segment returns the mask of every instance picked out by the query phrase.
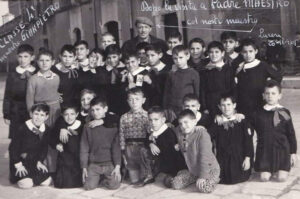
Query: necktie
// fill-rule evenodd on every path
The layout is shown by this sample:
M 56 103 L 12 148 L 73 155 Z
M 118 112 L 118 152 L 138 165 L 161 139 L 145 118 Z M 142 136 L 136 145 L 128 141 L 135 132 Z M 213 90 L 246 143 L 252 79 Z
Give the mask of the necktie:
M 43 132 L 42 132 L 37 128 L 34 127 L 32 130 L 32 132 L 39 136 L 40 140 L 42 138 L 43 134 Z
M 275 127 L 280 123 L 280 116 L 281 116 L 286 120 L 290 120 L 291 118 L 287 112 L 282 108 L 274 108 L 270 110 L 273 111 L 274 111 L 273 123 Z

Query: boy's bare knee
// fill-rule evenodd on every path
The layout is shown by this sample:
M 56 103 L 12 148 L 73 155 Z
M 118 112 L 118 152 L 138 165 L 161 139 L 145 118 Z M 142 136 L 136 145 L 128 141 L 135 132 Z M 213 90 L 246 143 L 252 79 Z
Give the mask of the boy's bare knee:
M 260 175 L 260 179 L 262 182 L 266 182 L 270 180 L 271 176 L 271 173 L 267 172 L 262 172 Z
M 39 185 L 44 186 L 50 186 L 51 182 L 52 182 L 52 178 L 50 177 L 49 177 Z
M 285 176 L 279 176 L 278 178 L 278 182 L 285 182 L 287 179 L 287 177 Z
M 25 178 L 23 179 L 18 181 L 17 184 L 19 188 L 24 189 L 28 189 L 33 187 L 34 186 L 33 182 L 31 178 Z

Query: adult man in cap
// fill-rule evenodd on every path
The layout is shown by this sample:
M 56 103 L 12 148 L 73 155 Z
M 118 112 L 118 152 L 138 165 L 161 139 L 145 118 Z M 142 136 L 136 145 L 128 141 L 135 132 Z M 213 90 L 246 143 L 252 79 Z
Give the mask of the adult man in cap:
M 157 38 L 150 34 L 151 31 L 154 24 L 153 23 L 149 18 L 145 17 L 138 17 L 135 22 L 135 27 L 136 25 L 138 35 L 132 39 L 128 40 L 124 43 L 122 47 L 122 51 L 123 53 L 135 51 L 138 44 L 142 42 L 147 42 L 151 44 L 157 44 L 162 48 L 163 52 L 167 51 L 168 48 L 166 43 L 164 40 Z

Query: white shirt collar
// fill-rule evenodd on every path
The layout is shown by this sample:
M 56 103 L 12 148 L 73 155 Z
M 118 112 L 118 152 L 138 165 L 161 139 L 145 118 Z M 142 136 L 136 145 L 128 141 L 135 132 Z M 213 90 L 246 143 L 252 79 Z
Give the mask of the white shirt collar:
M 63 66 L 62 62 L 60 62 L 56 64 L 55 66 L 58 70 L 62 71 L 61 70 Z M 77 69 L 77 68 L 76 64 L 72 64 L 70 67 L 70 69 Z
M 261 61 L 257 59 L 255 59 L 255 60 L 249 63 L 242 62 L 239 66 L 243 66 L 243 69 L 248 69 L 253 68 L 260 64 Z
M 172 56 L 172 50 L 167 50 L 166 53 L 167 54 Z
M 79 128 L 81 124 L 81 121 L 77 120 L 72 124 L 72 125 L 67 127 L 68 130 L 75 130 Z
M 114 67 L 110 66 L 111 65 L 106 65 L 106 69 L 109 73 L 112 69 L 113 70 Z
M 32 119 L 28 120 L 25 122 L 25 123 L 28 128 L 29 128 L 32 132 L 34 128 L 40 129 L 39 130 L 39 131 L 44 132 L 46 129 L 45 124 L 43 124 L 38 128 L 33 124 Z
M 215 63 L 209 62 L 208 66 L 211 65 L 212 65 L 218 68 L 222 68 L 225 64 L 223 60 L 221 62 Z
M 266 104 L 266 106 L 265 104 L 263 108 L 268 111 L 269 111 L 276 108 L 283 108 L 283 106 L 279 104 L 273 105 Z
M 37 75 L 38 77 L 42 77 L 48 80 L 50 80 L 54 78 L 56 76 L 58 76 L 56 74 L 51 71 L 50 70 L 51 76 L 49 77 L 47 77 L 39 71 L 38 70 Z
M 152 131 L 153 133 L 151 134 L 155 137 L 157 137 L 163 133 L 168 127 L 166 124 L 163 124 L 160 129 L 156 131 Z
M 85 67 L 89 65 L 89 60 L 87 57 L 86 59 L 82 61 L 78 61 L 78 66 L 79 64 L 82 68 L 82 66 Z
M 161 61 L 155 66 L 154 67 L 157 71 L 161 71 L 166 65 L 162 62 Z
M 236 59 L 239 55 L 240 54 L 234 51 L 233 53 L 228 56 L 233 60 Z
M 90 68 L 88 64 L 87 66 L 83 66 L 82 69 L 84 72 L 90 71 L 95 74 L 96 74 L 96 69 L 94 68 Z
M 22 66 L 17 66 L 16 68 L 16 72 L 20 74 L 22 74 L 27 71 L 31 72 L 32 73 L 37 69 L 31 65 L 30 66 L 26 68 L 20 67 Z
M 88 113 L 86 113 L 83 111 L 81 111 L 80 114 L 85 117 L 86 115 L 87 117 Z
M 197 121 L 201 121 L 200 120 L 202 116 L 202 115 L 199 111 L 196 113 L 196 117 Z
M 142 67 L 140 67 L 138 68 L 130 74 L 134 75 L 132 76 L 135 76 L 144 70 L 146 69 Z
M 236 115 L 235 114 L 233 115 L 229 118 L 223 115 L 222 116 L 223 123 L 224 122 L 232 121 L 236 120 Z

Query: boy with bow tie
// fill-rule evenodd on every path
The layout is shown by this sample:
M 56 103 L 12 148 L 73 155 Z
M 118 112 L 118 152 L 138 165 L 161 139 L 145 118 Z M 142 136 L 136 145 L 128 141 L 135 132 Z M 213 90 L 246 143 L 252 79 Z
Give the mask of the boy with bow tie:
M 258 110 L 254 115 L 253 120 L 253 125 L 257 133 L 257 143 L 256 158 L 254 166 L 255 170 L 260 173 L 260 179 L 263 181 L 269 181 L 271 177 L 276 177 L 279 182 L 282 182 L 287 180 L 291 166 L 295 166 L 297 158 L 296 151 L 297 153 L 297 142 L 291 116 L 289 110 L 279 104 L 279 101 L 282 97 L 280 84 L 273 80 L 269 80 L 266 84 L 263 95 L 264 99 L 266 102 L 262 109 Z
M 13 183 L 17 182 L 18 187 L 25 189 L 33 187 L 35 185 L 49 186 L 52 180 L 48 172 L 47 168 L 44 164 L 47 154 L 48 149 L 49 135 L 50 131 L 48 126 L 44 123 L 48 118 L 49 110 L 49 106 L 45 104 L 36 104 L 32 106 L 30 113 L 31 119 L 27 121 L 19 127 L 11 144 L 9 149 L 11 156 L 11 160 L 13 164 L 13 179 L 14 177 Z
M 29 115 L 26 106 L 26 89 L 27 82 L 30 76 L 36 72 L 36 68 L 30 64 L 35 59 L 33 47 L 27 44 L 23 44 L 18 47 L 17 54 L 17 60 L 19 65 L 14 70 L 9 73 L 7 77 L 5 90 L 3 102 L 3 115 L 5 124 L 9 125 L 9 138 L 13 140 L 16 135 L 15 134 L 20 125 L 24 123 L 29 117 Z M 10 159 L 10 179 L 11 183 L 14 183 L 14 173 L 12 172 L 14 167 L 11 161 L 11 156 Z
M 241 119 L 236 112 L 236 101 L 234 96 L 230 93 L 221 94 L 221 98 L 219 104 L 219 108 L 222 113 L 219 117 L 218 122 L 215 122 L 208 130 L 210 134 L 212 139 L 215 143 L 216 151 L 216 157 L 219 163 L 221 169 L 220 174 L 220 183 L 225 184 L 234 184 L 246 181 L 248 180 L 251 174 L 251 160 L 253 156 L 253 151 L 252 134 L 249 123 L 246 119 Z

